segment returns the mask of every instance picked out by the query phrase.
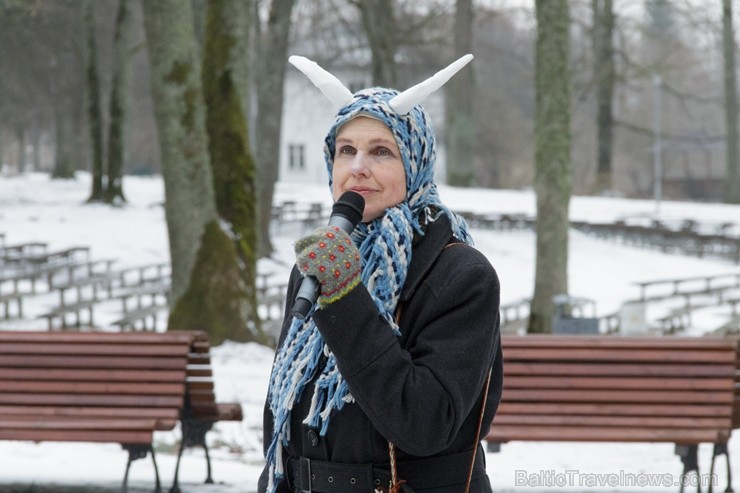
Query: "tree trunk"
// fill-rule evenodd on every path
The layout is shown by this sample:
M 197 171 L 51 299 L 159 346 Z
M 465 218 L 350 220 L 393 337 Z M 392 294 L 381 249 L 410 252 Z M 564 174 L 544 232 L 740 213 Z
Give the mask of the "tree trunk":
M 550 332 L 554 313 L 553 296 L 559 294 L 567 294 L 568 240 L 568 208 L 571 190 L 570 167 L 570 76 L 568 68 L 569 50 L 569 13 L 567 0 L 536 0 L 537 36 L 535 57 L 536 97 L 535 124 L 535 189 L 537 197 L 536 240 L 536 266 L 534 295 L 531 303 L 528 332 Z
M 42 132 L 37 126 L 34 130 L 32 138 L 32 154 L 33 162 L 32 171 L 41 171 L 41 142 Z M 1 156 L 1 150 L 0 153 Z
M 275 116 L 283 114 L 283 90 L 285 74 L 292 11 L 296 0 L 273 0 L 266 31 L 263 36 L 259 37 L 261 45 L 258 51 L 260 73 L 256 79 L 257 97 L 256 154 L 257 159 L 258 219 L 259 228 L 257 253 L 260 258 L 269 256 L 274 250 L 271 241 L 270 226 L 274 189 L 279 177 L 281 134 L 281 118 Z
M 207 222 L 216 220 L 215 203 L 208 157 L 205 124 L 205 107 L 203 99 L 197 51 L 193 30 L 193 21 L 189 3 L 176 0 L 143 1 L 144 20 L 149 52 L 153 101 L 158 130 L 166 199 L 165 207 L 172 260 L 172 298 L 175 303 L 187 289 Z
M 115 28 L 113 44 L 112 73 L 110 108 L 110 118 L 108 142 L 108 177 L 104 200 L 108 203 L 116 203 L 125 202 L 122 183 L 125 158 L 125 131 L 128 109 L 128 83 L 130 52 L 130 42 L 133 25 L 129 0 L 119 0 L 119 5 Z
M 723 40 L 725 109 L 726 131 L 726 174 L 724 196 L 724 201 L 728 203 L 740 203 L 740 173 L 738 169 L 737 146 L 737 94 L 735 68 L 735 52 L 734 31 L 732 19 L 732 0 L 723 0 Z
M 60 106 L 64 106 L 62 101 L 57 100 L 55 103 L 54 113 L 55 135 L 55 147 L 54 166 L 51 175 L 52 179 L 70 179 L 75 177 L 75 172 L 76 168 L 74 164 L 72 148 L 74 144 L 72 140 L 70 129 L 71 123 L 68 118 L 65 118 L 67 112 Z
M 237 87 L 243 82 L 235 75 L 246 71 L 237 66 L 248 62 L 238 48 L 239 39 L 247 36 L 248 12 L 241 0 L 211 0 L 208 5 L 203 55 L 203 84 L 207 111 L 206 120 L 217 213 L 222 220 L 222 226 L 227 228 L 239 261 L 229 293 L 230 303 L 240 307 L 237 313 L 243 318 L 221 326 L 222 333 L 211 335 L 218 338 L 243 341 L 252 340 L 262 342 L 267 340 L 262 331 L 257 310 L 256 281 L 257 274 L 256 249 L 257 244 L 255 166 L 249 147 L 247 121 Z M 244 331 L 246 317 L 248 331 Z
M 475 175 L 473 159 L 474 153 L 474 138 L 475 128 L 473 122 L 474 75 L 473 66 L 460 72 L 448 82 L 446 90 L 446 114 L 447 124 L 445 133 L 447 144 L 446 148 L 447 180 L 450 185 L 467 187 L 475 185 Z M 455 56 L 461 56 L 472 51 L 473 13 L 473 0 L 457 0 L 454 33 Z
M 596 192 L 603 192 L 612 188 L 612 158 L 613 136 L 613 119 L 612 106 L 614 89 L 615 73 L 613 55 L 613 38 L 614 17 L 612 0 L 593 0 L 593 17 L 594 27 L 593 42 L 597 108 L 597 159 Z
M 27 171 L 26 146 L 26 131 L 23 125 L 18 124 L 16 128 L 17 137 L 18 141 L 18 156 L 17 169 L 19 174 L 23 174 Z
M 369 44 L 372 56 L 372 77 L 374 85 L 383 87 L 398 88 L 398 77 L 395 59 L 398 43 L 397 35 L 398 30 L 394 16 L 393 0 L 358 0 L 351 2 L 358 7 L 361 13 L 363 27 Z
M 103 127 L 100 104 L 100 84 L 97 57 L 96 26 L 95 19 L 95 0 L 85 0 L 83 7 L 84 11 L 84 27 L 86 35 L 85 41 L 86 49 L 86 73 L 88 122 L 92 147 L 92 190 L 87 202 L 97 202 L 103 200 L 104 189 L 103 180 L 104 175 L 103 154 Z

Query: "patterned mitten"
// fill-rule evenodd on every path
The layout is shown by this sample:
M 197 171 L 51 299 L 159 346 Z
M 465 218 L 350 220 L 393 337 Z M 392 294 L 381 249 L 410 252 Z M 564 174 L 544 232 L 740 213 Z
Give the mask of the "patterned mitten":
M 304 275 L 315 277 L 320 285 L 320 293 L 318 297 L 318 302 L 320 309 L 339 300 L 353 289 L 360 283 L 361 263 L 360 252 L 348 234 L 340 228 L 333 226 L 324 226 L 317 229 L 311 234 L 297 241 L 295 245 L 296 259 L 296 264 Z

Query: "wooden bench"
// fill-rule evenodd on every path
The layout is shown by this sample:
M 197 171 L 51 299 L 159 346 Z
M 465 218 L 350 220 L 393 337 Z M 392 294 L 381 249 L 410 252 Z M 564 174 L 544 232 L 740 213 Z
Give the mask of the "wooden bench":
M 172 430 L 179 420 L 183 420 L 183 446 L 188 446 L 192 428 L 199 430 L 198 438 L 204 443 L 205 434 L 218 419 L 241 419 L 240 404 L 216 404 L 206 335 L 200 332 L 137 333 L 0 331 L 0 440 L 15 440 L 120 443 L 129 454 L 121 490 L 126 491 L 129 471 L 133 461 L 151 454 L 155 469 L 156 491 L 160 491 L 160 480 L 152 444 L 154 431 Z M 210 459 L 208 466 L 210 480 Z
M 737 339 L 723 338 L 532 335 L 521 336 L 503 335 L 502 340 L 505 375 L 502 402 L 486 439 L 493 451 L 502 443 L 514 441 L 662 442 L 674 443 L 684 465 L 682 482 L 691 471 L 698 473 L 697 448 L 700 443 L 715 444 L 712 468 L 717 455 L 727 455 L 729 485 L 731 481 L 727 442 L 733 429 L 740 425 L 740 389 L 736 389 L 740 359 Z

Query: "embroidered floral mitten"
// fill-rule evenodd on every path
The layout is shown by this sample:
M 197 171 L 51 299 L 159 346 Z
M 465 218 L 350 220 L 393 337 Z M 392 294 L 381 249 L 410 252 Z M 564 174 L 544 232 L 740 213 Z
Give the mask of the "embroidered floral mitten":
M 324 226 L 317 229 L 311 234 L 297 241 L 295 245 L 296 258 L 296 265 L 305 276 L 313 276 L 320 285 L 320 293 L 318 297 L 318 302 L 320 309 L 335 302 L 347 294 L 360 283 L 361 263 L 360 252 L 348 234 L 340 228 L 335 226 Z

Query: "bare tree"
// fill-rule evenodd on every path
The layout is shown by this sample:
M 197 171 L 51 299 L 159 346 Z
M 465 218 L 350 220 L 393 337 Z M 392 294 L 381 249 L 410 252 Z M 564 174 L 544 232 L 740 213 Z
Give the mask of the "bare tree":
M 105 201 L 109 203 L 117 203 L 125 201 L 123 190 L 123 174 L 125 158 L 126 140 L 125 130 L 127 121 L 129 93 L 128 87 L 129 71 L 131 52 L 131 39 L 133 24 L 129 0 L 119 0 L 118 12 L 116 18 L 113 45 L 112 71 L 107 160 L 107 179 L 105 195 Z
M 95 6 L 96 2 L 92 0 L 84 0 L 83 9 L 85 35 L 86 55 L 87 108 L 88 122 L 92 147 L 92 190 L 87 202 L 99 202 L 103 200 L 104 188 L 103 124 L 100 102 L 101 93 L 97 53 L 98 48 L 96 37 Z
M 726 203 L 740 203 L 740 174 L 738 170 L 737 137 L 738 126 L 737 121 L 737 93 L 735 67 L 735 49 L 732 4 L 732 0 L 723 0 L 722 4 L 723 10 L 723 41 L 725 112 L 726 132 L 726 173 L 724 199 Z
M 475 92 L 474 75 L 474 67 L 471 66 L 451 79 L 447 85 L 445 102 L 446 108 L 446 127 L 445 132 L 446 142 L 447 180 L 450 185 L 465 186 L 471 186 L 476 183 L 473 162 L 475 147 L 474 142 L 475 132 L 473 112 L 474 107 L 473 102 Z M 456 7 L 454 29 L 454 40 L 455 54 L 459 56 L 472 52 L 473 28 L 473 0 L 456 0 Z
M 535 117 L 535 189 L 537 198 L 536 237 L 536 261 L 535 284 L 528 325 L 528 332 L 550 332 L 554 312 L 553 295 L 568 293 L 567 271 L 568 261 L 568 209 L 571 191 L 570 162 L 571 135 L 570 128 L 570 106 L 571 100 L 569 64 L 569 9 L 567 0 L 536 0 L 537 36 L 535 55 L 536 112 Z
M 256 78 L 257 103 L 256 144 L 258 196 L 258 220 L 259 228 L 257 253 L 259 257 L 268 257 L 273 250 L 270 238 L 270 226 L 274 188 L 278 180 L 281 133 L 281 118 L 275 116 L 283 114 L 283 88 L 291 25 L 291 16 L 296 0 L 272 0 L 267 27 L 255 37 L 259 43 L 257 64 L 259 68 L 259 74 Z
M 363 28 L 367 38 L 372 55 L 371 67 L 373 84 L 378 86 L 389 87 L 398 87 L 398 73 L 395 58 L 398 48 L 398 27 L 394 15 L 394 0 L 350 0 L 350 2 L 358 8 L 361 14 Z
M 614 131 L 613 124 L 613 100 L 615 77 L 613 42 L 614 14 L 612 0 L 592 0 L 593 18 L 593 29 L 594 77 L 596 88 L 596 96 L 597 114 L 596 118 L 597 130 L 597 154 L 596 191 L 600 192 L 612 189 L 612 152 Z

